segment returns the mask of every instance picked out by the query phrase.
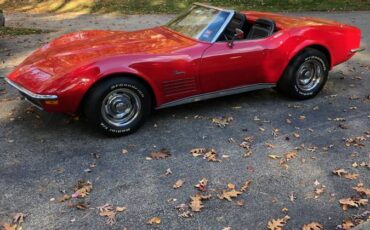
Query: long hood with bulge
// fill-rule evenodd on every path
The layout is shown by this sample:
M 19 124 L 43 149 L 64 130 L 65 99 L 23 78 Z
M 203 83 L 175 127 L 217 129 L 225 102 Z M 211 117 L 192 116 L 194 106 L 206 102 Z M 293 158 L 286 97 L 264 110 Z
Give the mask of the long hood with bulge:
M 30 56 L 11 74 L 7 77 L 11 80 L 22 86 L 27 86 L 28 90 L 37 93 L 41 93 L 47 88 L 49 84 L 79 67 L 86 65 L 95 61 L 117 56 L 134 55 L 158 55 L 171 53 L 195 43 L 195 41 L 177 34 L 164 27 L 157 27 L 155 28 L 131 32 L 119 31 L 84 31 L 65 35 L 52 41 L 39 49 Z

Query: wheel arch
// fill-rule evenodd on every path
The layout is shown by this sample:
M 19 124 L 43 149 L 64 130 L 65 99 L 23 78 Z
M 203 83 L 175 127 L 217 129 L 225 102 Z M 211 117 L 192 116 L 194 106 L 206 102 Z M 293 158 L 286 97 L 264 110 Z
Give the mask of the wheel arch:
M 89 88 L 84 94 L 78 108 L 78 113 L 82 112 L 83 105 L 85 104 L 89 94 L 93 89 L 103 82 L 107 81 L 114 78 L 118 78 L 125 77 L 135 79 L 139 81 L 144 85 L 145 85 L 149 92 L 151 97 L 152 103 L 152 107 L 154 108 L 157 104 L 158 100 L 157 95 L 154 90 L 152 84 L 151 84 L 144 78 L 136 74 L 131 73 L 127 72 L 119 72 L 115 73 L 111 73 L 103 77 L 101 77 L 92 84 Z
M 307 44 L 299 48 L 293 52 L 289 59 L 289 63 L 298 55 L 305 50 L 309 48 L 318 50 L 319 51 L 323 53 L 327 58 L 327 60 L 329 64 L 329 69 L 332 69 L 332 56 L 330 50 L 324 45 L 316 43 L 312 43 L 314 44 Z

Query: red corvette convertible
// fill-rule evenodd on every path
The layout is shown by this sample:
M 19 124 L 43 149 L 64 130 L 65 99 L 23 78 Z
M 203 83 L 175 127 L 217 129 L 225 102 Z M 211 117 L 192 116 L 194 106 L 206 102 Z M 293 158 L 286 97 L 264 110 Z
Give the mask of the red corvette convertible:
M 84 31 L 65 35 L 38 49 L 10 74 L 6 79 L 8 83 L 20 91 L 25 98 L 36 106 L 49 112 L 60 112 L 70 114 L 83 113 L 90 122 L 108 135 L 119 136 L 131 133 L 140 127 L 152 110 L 223 96 L 261 89 L 275 87 L 278 91 L 299 100 L 312 98 L 319 93 L 326 83 L 329 71 L 335 66 L 349 59 L 357 52 L 361 51 L 360 46 L 361 31 L 357 28 L 332 21 L 305 17 L 295 18 L 271 13 L 249 12 L 238 12 L 199 4 L 195 4 L 192 8 L 164 26 L 131 32 L 121 31 Z

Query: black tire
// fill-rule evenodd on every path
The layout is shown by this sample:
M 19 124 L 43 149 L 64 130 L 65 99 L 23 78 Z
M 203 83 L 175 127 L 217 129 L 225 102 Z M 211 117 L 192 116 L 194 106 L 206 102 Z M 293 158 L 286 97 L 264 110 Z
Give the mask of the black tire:
M 328 78 L 329 70 L 329 63 L 328 59 L 325 54 L 318 50 L 311 48 L 306 48 L 295 57 L 293 59 L 289 64 L 283 75 L 279 81 L 277 85 L 277 90 L 285 95 L 299 100 L 303 100 L 312 98 L 316 96 L 322 89 L 325 85 Z M 312 72 L 312 81 L 307 80 L 311 75 Z M 318 75 L 315 79 L 314 75 Z M 307 85 L 304 84 L 308 81 Z M 309 71 L 310 69 L 313 71 Z
M 89 92 L 84 103 L 84 114 L 89 122 L 100 131 L 109 136 L 114 137 L 118 137 L 130 134 L 136 131 L 145 121 L 150 114 L 152 107 L 152 103 L 151 95 L 145 85 L 136 79 L 128 77 L 116 77 L 110 79 L 104 80 L 92 88 Z M 128 116 L 125 119 L 131 118 L 126 122 L 121 118 L 116 118 L 113 116 L 122 116 L 124 113 Z

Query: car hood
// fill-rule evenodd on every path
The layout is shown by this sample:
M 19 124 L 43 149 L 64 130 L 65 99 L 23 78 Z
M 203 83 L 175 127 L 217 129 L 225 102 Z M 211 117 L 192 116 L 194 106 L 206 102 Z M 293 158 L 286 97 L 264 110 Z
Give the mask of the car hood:
M 164 27 L 157 27 L 155 28 L 131 32 L 121 31 L 103 31 L 99 30 L 91 31 L 84 31 L 65 35 L 54 40 L 36 51 L 32 54 L 11 73 L 8 78 L 18 84 L 36 93 L 41 93 L 46 88 L 48 84 L 57 79 L 78 68 L 96 61 L 111 57 L 130 55 L 155 55 L 168 54 L 196 43 L 195 40 L 182 36 Z

